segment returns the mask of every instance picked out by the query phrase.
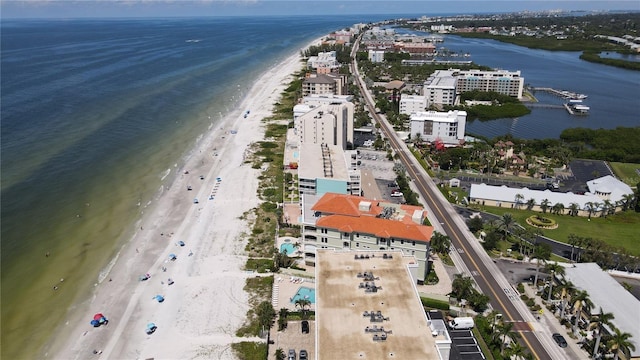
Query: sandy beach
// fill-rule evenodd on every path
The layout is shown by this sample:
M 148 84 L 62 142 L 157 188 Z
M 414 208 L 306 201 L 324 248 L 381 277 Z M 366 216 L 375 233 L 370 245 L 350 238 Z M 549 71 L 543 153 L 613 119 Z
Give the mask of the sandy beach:
M 250 164 L 243 164 L 244 153 L 251 143 L 262 140 L 264 131 L 261 120 L 270 115 L 272 107 L 291 79 L 290 75 L 301 69 L 300 54 L 296 52 L 281 63 L 270 69 L 257 80 L 238 108 L 204 134 L 183 164 L 178 164 L 172 169 L 179 174 L 171 185 L 164 187 L 158 200 L 146 207 L 130 241 L 122 248 L 109 271 L 102 273 L 96 284 L 92 297 L 73 309 L 45 357 L 56 359 L 82 359 L 97 358 L 120 359 L 154 359 L 202 358 L 235 359 L 229 344 L 241 341 L 265 341 L 257 338 L 236 338 L 235 331 L 244 322 L 248 308 L 248 298 L 243 289 L 246 278 L 255 275 L 242 269 L 245 262 L 244 249 L 250 224 L 241 219 L 242 214 L 258 205 L 257 191 L 259 170 L 252 169 Z M 95 313 L 103 313 L 109 320 L 108 325 L 95 328 L 89 324 Z M 157 331 L 151 335 L 144 333 L 149 322 L 157 324 Z M 161 304 L 153 298 L 159 294 L 166 299 Z M 138 278 L 147 272 L 151 277 L 143 282 Z M 170 254 L 176 255 L 176 260 L 170 260 Z M 247 109 L 251 114 L 242 118 Z M 175 282 L 168 285 L 169 278 Z

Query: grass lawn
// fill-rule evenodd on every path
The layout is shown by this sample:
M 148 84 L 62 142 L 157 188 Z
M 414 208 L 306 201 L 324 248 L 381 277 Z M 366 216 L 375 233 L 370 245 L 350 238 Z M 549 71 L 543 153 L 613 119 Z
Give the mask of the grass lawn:
M 614 162 L 610 162 L 612 169 L 616 176 L 622 181 L 631 187 L 636 187 L 639 182 L 640 184 L 640 175 L 636 170 L 640 171 L 640 164 Z
M 550 230 L 546 229 L 541 229 L 543 234 L 548 237 L 567 244 L 570 233 L 582 237 L 590 237 L 595 239 L 599 239 L 616 248 L 622 247 L 628 250 L 631 255 L 640 256 L 640 214 L 632 211 L 627 211 L 615 215 L 611 215 L 606 218 L 596 217 L 592 217 L 590 221 L 585 217 L 573 217 L 566 215 L 556 215 L 547 213 L 543 216 L 555 220 L 559 225 L 557 229 Z M 501 215 L 508 212 L 512 214 L 517 223 L 523 226 L 529 227 L 524 220 L 529 216 L 540 213 L 535 211 L 521 210 L 485 206 L 483 210 L 494 214 Z

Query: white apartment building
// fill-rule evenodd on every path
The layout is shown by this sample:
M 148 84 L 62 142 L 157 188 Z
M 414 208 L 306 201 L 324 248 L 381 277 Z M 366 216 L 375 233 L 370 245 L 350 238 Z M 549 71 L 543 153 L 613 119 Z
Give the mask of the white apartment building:
M 349 142 L 353 143 L 353 117 L 354 107 L 353 103 L 347 102 L 334 104 L 322 104 L 313 108 L 304 114 L 297 116 L 294 122 L 295 130 L 297 136 L 300 144 L 306 143 L 336 145 L 345 150 Z M 307 103 L 302 106 L 312 106 Z
M 424 141 L 432 142 L 440 139 L 444 144 L 457 145 L 464 139 L 467 113 L 465 111 L 453 110 L 454 111 L 442 112 L 431 111 L 412 113 L 410 119 L 410 132 L 412 140 L 418 138 Z
M 451 70 L 438 70 L 427 79 L 424 84 L 423 91 L 425 99 L 425 109 L 433 105 L 454 105 L 456 98 L 456 79 L 455 72 Z
M 321 52 L 316 56 L 310 56 L 307 62 L 307 66 L 312 69 L 326 68 L 333 69 L 337 69 L 340 67 L 340 63 L 337 60 L 336 55 L 336 51 L 331 51 L 329 52 Z
M 417 95 L 401 94 L 401 98 L 399 104 L 399 112 L 402 114 L 410 115 L 417 112 L 422 112 L 426 110 L 426 102 L 425 97 L 421 95 Z
M 379 63 L 384 61 L 384 56 L 385 52 L 381 50 L 369 50 L 368 55 L 369 62 L 370 61 L 375 63 Z
M 328 192 L 342 194 L 357 195 L 361 195 L 361 173 L 356 158 L 357 151 L 353 150 L 344 151 L 341 147 L 333 145 L 306 143 L 299 146 L 299 165 L 298 169 L 299 185 L 299 192 L 301 196 L 305 194 L 310 195 L 322 195 Z
M 333 72 L 331 73 L 314 73 L 310 74 L 303 80 L 302 89 L 303 96 L 328 94 L 343 95 L 346 93 L 346 84 L 347 78 L 345 74 L 340 74 Z
M 485 71 L 474 69 L 470 70 L 456 70 L 457 74 L 457 83 L 456 81 L 457 92 L 461 93 L 474 90 L 487 91 L 493 91 L 521 99 L 522 97 L 524 85 L 524 79 L 521 75 L 520 70 L 515 72 L 503 70 L 491 71 Z

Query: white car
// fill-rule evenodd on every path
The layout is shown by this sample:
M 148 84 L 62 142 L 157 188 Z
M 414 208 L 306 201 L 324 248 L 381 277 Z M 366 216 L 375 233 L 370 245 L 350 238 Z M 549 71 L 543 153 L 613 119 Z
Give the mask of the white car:
M 401 192 L 393 192 L 392 194 L 391 192 L 391 197 L 402 197 L 403 195 L 403 193 Z

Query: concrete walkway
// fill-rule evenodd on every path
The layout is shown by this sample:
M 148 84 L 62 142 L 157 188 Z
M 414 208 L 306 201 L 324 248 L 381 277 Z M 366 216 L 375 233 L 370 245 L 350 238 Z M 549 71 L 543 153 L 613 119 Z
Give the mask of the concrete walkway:
M 535 294 L 535 290 L 530 284 L 524 284 L 525 294 L 529 297 L 534 299 L 535 303 L 539 305 L 544 310 L 542 314 L 535 314 L 536 316 L 540 315 L 538 322 L 531 324 L 536 331 L 542 328 L 548 329 L 549 333 L 558 333 L 563 335 L 568 344 L 567 348 L 562 349 L 567 359 L 573 359 L 578 360 L 589 359 L 589 354 L 579 346 L 576 339 L 572 338 L 571 334 L 571 330 L 560 324 L 560 320 L 554 316 L 552 312 L 547 309 L 542 299 Z

